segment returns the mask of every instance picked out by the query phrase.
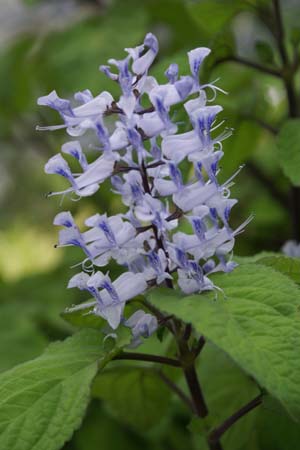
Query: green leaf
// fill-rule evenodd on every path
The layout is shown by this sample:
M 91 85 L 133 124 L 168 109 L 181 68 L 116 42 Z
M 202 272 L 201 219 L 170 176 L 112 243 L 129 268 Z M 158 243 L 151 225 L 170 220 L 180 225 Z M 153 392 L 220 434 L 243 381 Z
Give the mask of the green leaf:
M 300 186 L 300 119 L 288 119 L 283 125 L 280 130 L 277 141 L 277 155 L 279 163 L 285 175 L 289 178 L 293 185 Z
M 229 274 L 219 274 L 214 277 L 215 284 L 223 290 L 224 294 L 219 293 L 216 301 L 214 293 L 205 293 L 185 297 L 181 297 L 167 290 L 150 293 L 150 301 L 162 310 L 175 315 L 187 322 L 192 322 L 198 332 L 203 333 L 206 337 L 231 356 L 236 363 L 257 380 L 257 382 L 281 402 L 294 419 L 300 420 L 300 364 L 299 357 L 300 335 L 299 318 L 300 292 L 296 285 L 289 278 L 269 267 L 257 264 L 244 264 Z
M 141 430 L 147 430 L 160 422 L 163 416 L 165 415 L 169 405 L 170 391 L 154 369 L 143 367 L 124 367 L 120 366 L 115 368 L 107 370 L 97 376 L 92 387 L 92 394 L 96 397 L 105 400 L 106 404 L 115 417 L 135 428 Z
M 298 284 L 300 283 L 300 259 L 286 256 L 282 255 L 276 256 L 267 256 L 257 260 L 258 263 L 267 266 L 271 267 L 276 270 L 291 278 L 291 279 Z
M 279 256 L 279 254 L 275 252 L 262 251 L 254 255 L 248 256 L 241 256 L 235 255 L 234 257 L 234 261 L 235 261 L 239 264 L 246 264 L 258 262 L 260 260 L 266 257 L 273 257 Z
M 287 256 L 279 253 L 271 252 L 261 252 L 255 255 L 247 257 L 240 257 L 235 256 L 234 260 L 240 264 L 256 263 L 271 267 L 275 270 L 282 273 L 292 279 L 295 283 L 300 284 L 300 259 Z
M 90 385 L 99 368 L 104 367 L 119 351 L 118 347 L 108 354 L 104 354 L 101 344 L 102 338 L 101 334 L 93 330 L 84 330 L 62 342 L 51 344 L 41 356 L 31 361 L 18 366 L 0 375 L 0 450 L 59 450 L 79 426 L 88 404 L 90 392 Z

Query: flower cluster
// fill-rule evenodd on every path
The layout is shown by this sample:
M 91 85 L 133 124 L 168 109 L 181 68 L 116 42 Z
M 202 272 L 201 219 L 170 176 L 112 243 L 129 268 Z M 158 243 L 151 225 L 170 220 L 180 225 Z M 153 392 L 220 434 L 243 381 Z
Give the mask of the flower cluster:
M 90 163 L 78 140 L 73 140 L 64 144 L 60 153 L 50 158 L 45 167 L 46 173 L 62 175 L 69 183 L 69 188 L 59 194 L 72 193 L 80 197 L 93 195 L 105 180 L 110 179 L 113 192 L 121 197 L 128 212 L 109 217 L 105 214 L 96 214 L 85 220 L 86 230 L 82 231 L 78 228 L 70 212 L 61 212 L 55 217 L 54 224 L 62 227 L 59 233 L 59 246 L 79 246 L 85 254 L 82 271 L 69 281 L 69 287 L 88 291 L 94 298 L 94 313 L 106 319 L 112 329 L 116 329 L 121 322 L 132 329 L 136 341 L 153 333 L 157 326 L 156 318 L 140 310 L 128 319 L 124 318 L 124 307 L 127 301 L 144 292 L 150 286 L 164 284 L 171 288 L 176 284 L 186 295 L 216 288 L 208 275 L 218 271 L 230 272 L 236 265 L 230 258 L 236 235 L 242 231 L 247 221 L 233 231 L 229 224 L 230 211 L 237 201 L 230 198 L 230 189 L 234 176 L 221 185 L 218 181 L 218 163 L 223 156 L 222 141 L 232 133 L 227 129 L 220 133 L 214 131 L 223 123 L 216 124 L 217 116 L 222 110 L 221 106 L 208 104 L 215 99 L 218 88 L 213 84 L 201 84 L 199 78 L 201 64 L 211 51 L 207 48 L 197 48 L 187 53 L 191 75 L 179 76 L 177 64 L 171 64 L 165 72 L 166 82 L 161 84 L 147 73 L 158 52 L 158 43 L 155 35 L 148 33 L 142 45 L 125 49 L 128 55 L 122 60 L 109 59 L 109 65 L 99 67 L 110 79 L 119 84 L 121 91 L 120 99 L 116 100 L 106 91 L 94 97 L 88 89 L 75 95 L 78 106 L 73 106 L 70 101 L 60 98 L 54 91 L 38 100 L 38 104 L 51 107 L 61 115 L 63 125 L 37 128 L 51 130 L 65 128 L 69 135 L 76 138 L 89 130 L 97 137 L 99 157 Z M 124 273 L 114 280 L 97 268 L 105 267 L 112 258 L 124 268 Z M 190 126 L 182 131 L 174 119 L 177 113 L 175 106 L 182 109 Z M 70 156 L 77 160 L 78 170 L 74 174 L 67 161 Z M 214 98 L 207 100 L 206 90 L 212 91 Z

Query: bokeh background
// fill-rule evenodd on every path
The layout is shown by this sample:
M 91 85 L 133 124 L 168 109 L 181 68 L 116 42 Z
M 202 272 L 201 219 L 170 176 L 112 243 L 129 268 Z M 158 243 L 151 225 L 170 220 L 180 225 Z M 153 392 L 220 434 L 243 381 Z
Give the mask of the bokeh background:
M 218 83 L 229 95 L 219 94 L 217 101 L 225 108 L 222 116 L 226 126 L 234 128 L 234 135 L 224 142 L 225 155 L 222 161 L 222 179 L 226 180 L 240 165 L 246 164 L 231 191 L 240 203 L 234 208 L 232 221 L 236 226 L 253 213 L 255 218 L 236 242 L 237 255 L 251 255 L 263 250 L 278 251 L 286 240 L 299 237 L 293 219 L 290 182 L 283 174 L 276 160 L 276 132 L 289 113 L 286 93 L 281 79 L 244 64 L 244 59 L 271 69 L 278 67 L 280 59 L 276 46 L 276 29 L 268 0 L 194 0 L 82 0 L 0 0 L 0 279 L 0 371 L 39 354 L 49 341 L 64 337 L 72 331 L 59 314 L 66 306 L 81 300 L 80 293 L 65 290 L 74 262 L 80 261 L 80 254 L 73 249 L 55 249 L 56 231 L 52 225 L 53 216 L 61 209 L 71 209 L 78 221 L 95 211 L 113 213 L 119 211 L 120 205 L 113 197 L 105 184 L 93 199 L 85 199 L 78 203 L 56 197 L 48 199 L 44 195 L 63 186 L 59 177 L 44 175 L 43 167 L 48 158 L 56 153 L 65 138 L 64 132 L 36 132 L 35 125 L 58 124 L 57 114 L 37 106 L 36 98 L 55 89 L 62 98 L 69 98 L 74 92 L 88 88 L 95 94 L 107 89 L 114 93 L 116 88 L 97 68 L 111 57 L 122 57 L 123 48 L 138 45 L 149 30 L 158 36 L 161 51 L 152 71 L 161 78 L 170 61 L 177 61 L 183 73 L 188 70 L 186 51 L 199 46 L 209 46 L 214 51 L 205 64 L 201 79 L 206 82 L 219 79 Z M 83 428 L 65 448 L 76 450 L 97 450 L 101 439 L 103 450 L 150 448 L 187 449 L 183 435 L 176 435 L 176 426 L 160 448 L 132 428 L 123 426 L 97 403 L 92 406 Z M 299 45 L 300 4 L 298 0 L 283 0 L 283 17 L 288 45 Z M 101 424 L 96 416 L 101 409 Z

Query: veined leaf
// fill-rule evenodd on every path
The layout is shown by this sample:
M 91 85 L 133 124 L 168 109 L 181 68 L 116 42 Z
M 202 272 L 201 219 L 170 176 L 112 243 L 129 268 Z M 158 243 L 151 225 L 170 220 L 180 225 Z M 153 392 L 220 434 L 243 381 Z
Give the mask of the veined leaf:
M 244 264 L 229 274 L 219 274 L 214 277 L 214 283 L 223 290 L 224 294 L 219 293 L 217 300 L 213 293 L 205 293 L 184 297 L 180 297 L 169 290 L 152 291 L 150 295 L 150 301 L 162 310 L 175 315 L 185 321 L 193 324 L 196 330 L 204 335 L 231 356 L 233 360 L 283 404 L 293 418 L 300 421 L 300 360 L 299 356 L 300 338 L 300 330 L 298 317 L 298 312 L 300 304 L 300 292 L 296 285 L 289 278 L 269 267 L 257 264 Z
M 16 367 L 0 375 L 0 450 L 59 450 L 71 436 L 74 430 L 78 428 L 80 424 L 88 403 L 90 394 L 90 385 L 99 368 L 104 367 L 115 355 L 119 350 L 116 346 L 111 352 L 105 353 L 101 345 L 102 335 L 94 330 L 84 330 L 62 342 L 51 344 L 45 352 L 39 357 Z
M 267 257 L 269 257 L 278 256 L 279 254 L 275 252 L 263 251 L 256 254 L 249 256 L 242 256 L 234 255 L 234 261 L 235 261 L 239 264 L 257 263 L 260 259 Z
M 262 264 L 266 266 L 269 266 L 291 278 L 292 280 L 298 284 L 300 283 L 300 259 L 286 256 L 282 255 L 276 256 L 267 256 L 257 260 L 258 264 Z
M 300 259 L 292 257 L 287 256 L 279 253 L 266 252 L 262 252 L 255 255 L 248 257 L 235 257 L 234 260 L 241 264 L 256 263 L 271 267 L 279 272 L 280 272 L 292 279 L 292 280 L 298 284 L 300 283 Z

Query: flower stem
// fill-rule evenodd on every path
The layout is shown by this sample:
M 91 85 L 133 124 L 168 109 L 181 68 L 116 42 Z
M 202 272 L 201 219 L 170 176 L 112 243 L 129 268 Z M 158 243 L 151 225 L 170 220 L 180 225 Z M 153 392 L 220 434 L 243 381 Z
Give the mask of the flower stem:
M 186 326 L 182 334 L 181 329 L 182 324 L 178 321 L 174 321 L 175 331 L 175 335 L 178 347 L 179 355 L 179 359 L 181 362 L 185 378 L 191 397 L 193 405 L 193 410 L 198 417 L 203 419 L 208 416 L 209 411 L 202 391 L 201 385 L 196 372 L 195 361 L 197 357 L 200 353 L 204 345 L 205 341 L 204 336 L 199 339 L 200 345 L 195 355 L 194 349 L 190 349 L 188 342 L 186 338 L 189 333 L 189 325 Z M 208 439 L 207 443 L 210 450 L 222 450 L 222 444 L 217 440 L 210 443 Z
M 204 418 L 208 415 L 208 410 L 202 391 L 197 375 L 194 364 L 193 364 L 188 367 L 184 369 L 184 374 L 189 390 L 191 394 L 194 406 L 194 410 L 199 417 Z
M 142 163 L 140 169 L 144 191 L 146 193 L 152 196 L 152 194 L 149 182 L 147 170 L 144 160 Z M 152 227 L 156 243 L 158 249 L 162 249 L 168 259 L 168 253 L 164 245 L 162 237 L 159 234 L 157 227 L 154 223 L 152 223 Z M 167 287 L 171 289 L 173 288 L 173 284 L 172 279 L 166 278 L 165 283 Z M 167 268 L 165 272 L 169 272 L 169 268 Z
M 179 360 L 167 357 L 156 355 L 139 353 L 131 352 L 122 352 L 113 359 L 115 360 L 128 360 L 141 361 L 152 362 L 156 363 L 163 364 L 175 367 L 181 367 L 181 364 Z

